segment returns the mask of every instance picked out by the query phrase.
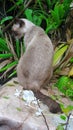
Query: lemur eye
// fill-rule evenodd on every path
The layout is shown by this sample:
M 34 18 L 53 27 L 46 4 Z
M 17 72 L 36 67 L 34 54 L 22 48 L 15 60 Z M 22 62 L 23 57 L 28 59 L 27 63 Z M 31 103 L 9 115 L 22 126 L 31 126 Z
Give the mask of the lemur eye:
M 25 24 L 23 20 L 16 18 L 15 20 L 15 24 L 19 24 L 21 26 L 19 27 L 23 27 Z

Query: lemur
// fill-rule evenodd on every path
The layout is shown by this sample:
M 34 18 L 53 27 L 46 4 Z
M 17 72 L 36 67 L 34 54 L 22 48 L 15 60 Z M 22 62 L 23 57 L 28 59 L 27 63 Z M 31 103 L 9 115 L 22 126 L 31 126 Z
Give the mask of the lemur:
M 17 66 L 17 74 L 19 82 L 23 87 L 23 88 L 28 90 L 32 90 L 36 93 L 36 97 L 38 95 L 41 99 L 46 100 L 46 97 L 45 95 L 41 94 L 40 89 L 42 88 L 49 83 L 50 78 L 51 78 L 53 73 L 53 69 L 52 65 L 53 59 L 54 51 L 52 43 L 50 39 L 43 29 L 42 28 L 37 26 L 28 20 L 23 18 L 21 18 L 16 20 L 12 27 L 12 32 L 13 30 L 14 35 L 17 39 L 24 38 L 24 42 L 25 44 L 26 50 L 22 57 L 21 57 Z M 61 111 L 59 104 L 53 100 L 49 97 L 47 97 L 47 104 L 48 105 L 51 112 L 56 113 L 56 112 Z M 46 101 L 42 101 L 45 103 Z M 44 95 L 45 97 L 43 97 Z

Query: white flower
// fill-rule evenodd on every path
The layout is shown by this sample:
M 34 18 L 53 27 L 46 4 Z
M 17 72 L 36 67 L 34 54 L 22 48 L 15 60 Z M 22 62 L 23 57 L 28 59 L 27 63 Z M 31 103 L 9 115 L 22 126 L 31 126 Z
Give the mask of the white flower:
M 42 112 L 43 110 L 39 108 L 38 109 L 36 113 L 35 112 L 36 116 L 38 116 L 42 115 Z
M 14 95 L 17 97 L 19 97 L 22 91 L 17 89 L 16 90 L 16 91 Z
M 24 90 L 23 92 L 23 96 L 24 102 L 25 100 L 27 104 L 29 104 L 33 101 L 36 100 L 36 97 L 35 97 L 33 92 L 30 90 Z

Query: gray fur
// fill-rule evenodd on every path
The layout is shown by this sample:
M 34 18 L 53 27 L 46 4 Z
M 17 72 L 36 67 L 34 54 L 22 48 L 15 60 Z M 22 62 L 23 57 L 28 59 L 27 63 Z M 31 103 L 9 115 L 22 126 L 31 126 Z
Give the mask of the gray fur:
M 53 69 L 52 65 L 53 57 L 53 46 L 51 41 L 47 35 L 46 35 L 44 30 L 42 28 L 38 27 L 31 22 L 25 19 L 19 19 L 24 22 L 24 24 L 21 28 L 19 25 L 19 23 L 18 23 L 17 27 L 15 23 L 12 28 L 12 29 L 14 32 L 18 32 L 18 35 L 16 35 L 16 39 L 17 37 L 18 39 L 22 37 L 23 35 L 24 39 L 24 42 L 26 47 L 26 51 L 21 58 L 20 57 L 19 63 L 17 67 L 17 73 L 19 81 L 19 82 L 23 87 L 25 89 L 40 90 L 41 88 L 41 87 L 45 86 L 45 85 L 50 79 L 52 75 Z

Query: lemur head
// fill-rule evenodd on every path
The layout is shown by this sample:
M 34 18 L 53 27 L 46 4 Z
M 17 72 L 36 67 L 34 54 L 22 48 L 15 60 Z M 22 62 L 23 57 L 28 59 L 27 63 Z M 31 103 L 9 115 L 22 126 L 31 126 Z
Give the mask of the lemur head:
M 16 19 L 14 22 L 14 23 L 12 27 L 12 31 L 15 38 L 19 39 L 23 37 L 32 26 L 34 26 L 34 24 L 28 20 L 26 19 L 20 18 L 22 19 Z

